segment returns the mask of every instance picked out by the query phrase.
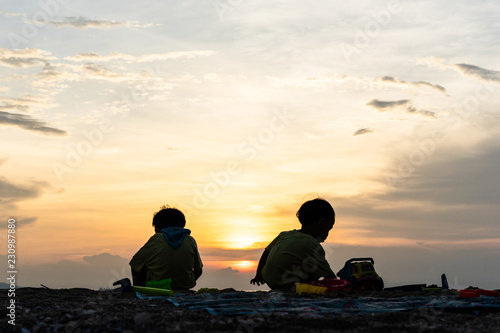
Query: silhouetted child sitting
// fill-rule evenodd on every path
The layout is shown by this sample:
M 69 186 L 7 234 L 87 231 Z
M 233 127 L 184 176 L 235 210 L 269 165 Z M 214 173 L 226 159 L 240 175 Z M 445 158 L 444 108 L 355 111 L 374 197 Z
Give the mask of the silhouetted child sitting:
M 259 285 L 265 283 L 272 289 L 291 290 L 296 282 L 308 282 L 316 280 L 322 277 L 327 278 L 337 278 L 325 258 L 325 252 L 320 243 L 325 241 L 335 222 L 335 213 L 333 207 L 325 200 L 319 198 L 303 203 L 296 215 L 302 225 L 301 229 L 281 232 L 266 248 L 259 261 L 255 278 L 250 283 Z
M 133 283 L 137 286 L 144 286 L 147 281 L 161 281 L 170 277 L 172 289 L 188 289 L 193 288 L 196 284 L 196 280 L 202 275 L 202 262 L 198 250 L 196 242 L 192 236 L 190 236 L 191 230 L 183 228 L 186 223 L 184 214 L 179 210 L 166 206 L 162 206 L 160 211 L 155 213 L 152 224 L 156 232 L 141 249 L 134 255 L 129 264 L 132 270 Z

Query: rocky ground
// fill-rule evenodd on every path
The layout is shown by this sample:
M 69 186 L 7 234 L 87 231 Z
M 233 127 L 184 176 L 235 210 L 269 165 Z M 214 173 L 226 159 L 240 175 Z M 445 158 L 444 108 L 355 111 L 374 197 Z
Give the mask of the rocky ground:
M 262 314 L 239 316 L 230 316 L 212 315 L 204 311 L 177 308 L 166 300 L 138 300 L 133 293 L 122 294 L 110 291 L 96 291 L 85 289 L 62 289 L 52 290 L 41 288 L 21 288 L 16 290 L 16 299 L 15 327 L 7 322 L 11 319 L 7 316 L 0 317 L 0 331 L 5 332 L 139 332 L 305 332 L 475 332 L 500 332 L 500 312 L 492 311 L 472 311 L 450 312 L 446 310 L 426 309 L 377 314 L 353 314 L 338 316 L 324 316 L 320 318 L 307 318 L 286 314 Z M 329 295 L 325 297 L 370 297 L 370 295 L 350 292 Z M 397 297 L 409 295 L 403 292 L 378 292 L 377 297 Z M 1 290 L 2 299 L 9 301 L 6 290 Z M 266 292 L 260 292 L 263 297 L 268 297 Z M 291 294 L 286 297 L 301 297 Z

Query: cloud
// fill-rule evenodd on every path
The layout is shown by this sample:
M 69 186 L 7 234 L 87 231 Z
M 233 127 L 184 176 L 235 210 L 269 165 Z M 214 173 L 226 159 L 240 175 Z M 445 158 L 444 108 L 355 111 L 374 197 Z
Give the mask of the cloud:
M 196 288 L 216 288 L 220 289 L 231 288 L 238 290 L 268 290 L 267 286 L 260 287 L 254 286 L 250 284 L 250 280 L 253 278 L 254 274 L 253 272 L 245 273 L 240 272 L 236 270 L 231 267 L 215 270 L 208 270 L 204 272 L 197 282 Z
M 38 79 L 45 81 L 53 81 L 58 80 L 66 75 L 63 74 L 65 73 L 60 72 L 55 66 L 48 63 L 46 63 L 42 71 L 41 72 L 36 74 L 35 78 Z
M 500 179 L 497 175 L 500 164 L 500 147 L 497 136 L 492 136 L 487 140 L 483 140 L 469 149 L 464 149 L 459 145 L 453 149 L 441 150 L 438 144 L 430 139 L 415 139 L 416 145 L 409 153 L 396 158 L 393 163 L 377 180 L 388 189 L 392 182 L 398 183 L 394 188 L 383 193 L 366 193 L 346 198 L 336 197 L 328 198 L 344 215 L 344 219 L 351 224 L 344 226 L 351 234 L 354 239 L 371 239 L 372 244 L 389 243 L 386 239 L 406 243 L 424 241 L 428 243 L 443 244 L 458 247 L 475 244 L 498 245 L 500 230 L 498 219 L 500 215 Z M 418 165 L 411 161 L 415 156 L 419 156 Z
M 356 130 L 353 135 L 354 136 L 355 136 L 371 133 L 374 131 L 368 128 L 362 128 L 357 130 Z
M 124 22 L 120 22 L 109 20 L 103 20 L 91 19 L 79 16 L 80 17 L 65 17 L 60 21 L 49 21 L 48 24 L 58 27 L 72 27 L 81 29 L 94 28 L 106 28 L 125 27 L 129 27 L 144 28 L 153 26 L 155 24 L 142 24 L 142 25 L 135 21 Z M 45 21 L 40 21 L 40 23 L 45 23 Z
M 52 288 L 66 288 L 70 287 L 91 288 L 95 289 L 102 288 L 116 288 L 111 283 L 126 277 L 131 278 L 130 273 L 130 268 L 128 264 L 129 259 L 107 253 L 97 254 L 99 255 L 83 256 L 84 262 L 78 262 L 70 260 L 64 260 L 54 263 L 38 265 L 23 265 L 20 269 L 18 285 L 23 286 L 40 286 L 40 284 L 44 284 Z
M 367 105 L 377 109 L 380 111 L 384 111 L 387 109 L 391 109 L 398 106 L 406 105 L 411 101 L 406 99 L 405 100 L 389 101 L 382 101 L 375 99 L 374 99 L 367 103 Z
M 42 50 L 36 49 L 10 49 L 0 48 L 0 64 L 11 67 L 22 68 L 38 66 L 46 64 L 50 60 L 55 59 L 50 52 Z
M 0 111 L 0 124 L 14 126 L 30 131 L 44 134 L 49 135 L 53 135 L 62 136 L 67 135 L 67 132 L 63 130 L 48 126 L 45 122 L 32 118 L 31 116 L 15 113 Z
M 409 82 L 395 79 L 394 77 L 389 76 L 385 76 L 379 79 L 380 81 L 394 84 L 415 87 L 428 87 L 439 92 L 446 94 L 446 89 L 443 87 L 437 84 L 432 84 L 428 82 L 422 81 Z
M 25 94 L 20 97 L 4 96 L 0 96 L 0 110 L 7 111 L 11 110 L 22 111 L 24 112 L 29 111 L 30 108 L 35 107 L 44 108 L 52 106 L 48 102 L 47 98 L 42 96 Z
M 111 20 L 106 20 L 90 19 L 85 17 L 79 16 L 70 16 L 66 17 L 63 17 L 59 20 L 52 20 L 50 21 L 42 19 L 35 20 L 31 20 L 32 23 L 38 26 L 44 24 L 48 24 L 54 26 L 58 28 L 65 27 L 71 27 L 80 29 L 95 28 L 102 28 L 104 29 L 109 28 L 122 27 L 143 28 L 147 28 L 155 26 L 161 26 L 161 24 L 157 24 L 151 23 L 141 24 L 137 21 L 133 21 L 119 22 Z M 0 11 L 0 15 L 7 17 L 13 17 L 18 16 L 22 17 L 26 21 L 30 21 L 27 16 L 25 13 L 15 13 Z
M 390 85 L 400 88 L 410 88 L 414 89 L 423 87 L 432 89 L 440 93 L 446 94 L 446 89 L 440 85 L 422 81 L 416 81 L 410 82 L 397 79 L 391 76 L 387 76 L 376 78 L 370 77 L 354 76 L 333 74 L 318 77 L 298 78 L 280 78 L 268 76 L 266 78 L 269 84 L 274 87 L 284 87 L 288 86 L 296 88 L 312 88 L 325 89 L 333 85 L 339 85 L 351 82 L 355 83 L 354 89 L 370 90 L 377 89 L 383 89 Z
M 14 215 L 6 216 L 8 215 L 2 215 L 4 216 L 0 216 L 0 217 L 3 221 L 7 221 L 9 219 L 14 218 L 16 222 L 16 227 L 23 227 L 34 224 L 38 219 L 37 217 L 25 217 Z M 0 225 L 0 229 L 7 229 L 7 223 Z
M 262 248 L 254 249 L 232 249 L 210 248 L 203 248 L 203 258 L 213 261 L 234 260 L 259 260 L 261 253 L 262 255 Z
M 148 72 L 144 71 L 138 74 L 134 73 L 125 73 L 123 74 L 117 73 L 103 66 L 97 65 L 93 63 L 87 63 L 81 67 L 83 74 L 88 78 L 104 80 L 118 82 L 129 80 L 141 79 L 150 78 L 151 74 Z
M 17 203 L 26 200 L 39 198 L 50 186 L 47 182 L 41 181 L 32 181 L 27 184 L 15 184 L 11 182 L 4 177 L 0 176 L 0 204 L 2 207 L 2 211 L 0 218 L 5 221 L 10 218 L 15 217 L 17 226 L 24 226 L 33 224 L 37 221 L 37 217 L 26 217 L 15 214 L 17 210 Z M 3 229 L 7 228 L 7 224 L 0 224 L 0 229 Z M 6 159 L 0 160 L 0 165 L 5 163 Z
M 367 105 L 376 109 L 380 112 L 388 111 L 395 109 L 403 109 L 409 113 L 417 113 L 428 117 L 435 118 L 435 113 L 431 111 L 417 109 L 416 107 L 412 105 L 411 100 L 406 99 L 393 101 L 383 101 L 374 99 L 367 103 Z
M 409 105 L 407 108 L 407 112 L 410 113 L 418 113 L 428 117 L 435 118 L 436 118 L 435 113 L 431 111 L 425 110 L 419 110 L 417 109 L 413 106 Z
M 124 60 L 131 63 L 134 62 L 136 63 L 175 59 L 186 59 L 210 56 L 216 53 L 216 51 L 210 50 L 192 50 L 190 51 L 182 51 L 170 52 L 155 54 L 149 54 L 143 55 L 138 57 L 127 54 L 112 52 L 107 55 L 100 55 L 96 53 L 82 53 L 76 56 L 70 57 L 66 57 L 65 60 L 73 61 L 77 62 L 82 61 L 100 61 L 104 62 L 116 60 Z
M 44 190 L 50 187 L 49 183 L 42 181 L 32 181 L 25 185 L 21 185 L 12 183 L 2 176 L 0 176 L 0 203 L 5 204 L 9 204 L 28 199 L 34 199 L 39 197 L 43 194 Z
M 490 70 L 486 69 L 476 66 L 468 64 L 457 64 L 452 66 L 458 71 L 464 75 L 480 79 L 480 80 L 487 81 L 491 82 L 500 83 L 500 71 Z
M 6 17 L 13 17 L 17 16 L 26 17 L 26 14 L 22 13 L 11 13 L 13 12 L 0 11 L 0 15 L 2 15 Z
M 496 83 L 500 83 L 500 71 L 493 70 L 482 68 L 478 66 L 464 63 L 451 65 L 447 63 L 445 59 L 441 58 L 433 57 L 428 57 L 424 58 L 417 58 L 417 64 L 425 65 L 431 67 L 436 67 L 442 69 L 452 69 L 460 73 L 465 76 L 472 77 L 483 81 L 487 81 Z
M 83 261 L 91 265 L 96 266 L 107 266 L 109 267 L 117 264 L 120 265 L 128 265 L 129 260 L 125 258 L 121 257 L 117 255 L 112 255 L 108 253 L 101 253 L 101 254 L 89 256 L 83 256 Z

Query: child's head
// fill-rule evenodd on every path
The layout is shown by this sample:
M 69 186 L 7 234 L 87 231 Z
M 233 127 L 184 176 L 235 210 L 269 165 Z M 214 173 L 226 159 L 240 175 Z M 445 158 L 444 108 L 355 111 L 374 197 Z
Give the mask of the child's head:
M 162 206 L 160 210 L 154 214 L 152 224 L 154 227 L 156 232 L 160 232 L 163 228 L 172 227 L 179 227 L 183 228 L 185 226 L 186 222 L 184 214 L 179 210 L 175 208 L 172 208 L 168 206 Z
M 296 215 L 302 225 L 302 230 L 306 230 L 314 236 L 320 238 L 323 242 L 328 237 L 328 233 L 332 228 L 335 222 L 335 212 L 332 206 L 326 200 L 318 198 L 306 202 L 301 206 Z

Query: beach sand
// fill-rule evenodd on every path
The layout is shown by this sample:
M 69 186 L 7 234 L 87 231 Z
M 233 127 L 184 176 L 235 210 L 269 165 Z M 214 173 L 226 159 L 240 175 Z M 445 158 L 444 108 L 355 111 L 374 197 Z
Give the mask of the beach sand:
M 134 293 L 120 293 L 109 291 L 98 291 L 77 288 L 72 289 L 18 288 L 16 292 L 16 300 L 15 326 L 8 324 L 9 317 L 4 316 L 0 320 L 0 331 L 6 332 L 136 332 L 274 332 L 423 332 L 500 332 L 500 312 L 496 309 L 457 310 L 420 308 L 411 310 L 383 313 L 356 313 L 325 315 L 314 317 L 273 311 L 244 315 L 213 315 L 203 310 L 193 310 L 176 306 L 166 299 L 158 299 L 150 300 L 138 299 Z M 368 299 L 372 297 L 401 298 L 423 295 L 415 292 L 384 291 L 380 292 L 339 292 L 313 298 L 337 298 L 345 300 Z M 274 294 L 269 292 L 257 292 L 257 298 L 264 300 Z M 291 302 L 294 298 L 303 297 L 290 293 L 279 297 Z M 6 290 L 1 290 L 2 299 L 8 299 Z M 454 296 L 457 291 L 447 291 L 445 295 Z M 425 297 L 434 297 L 426 292 Z M 440 290 L 434 296 L 443 294 Z

